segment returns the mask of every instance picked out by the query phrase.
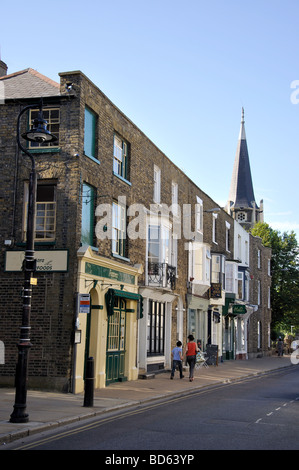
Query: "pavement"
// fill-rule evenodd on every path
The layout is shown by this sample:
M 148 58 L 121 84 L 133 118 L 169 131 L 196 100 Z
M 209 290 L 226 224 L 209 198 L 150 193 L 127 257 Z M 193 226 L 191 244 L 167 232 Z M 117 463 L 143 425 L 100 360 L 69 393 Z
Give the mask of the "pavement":
M 0 450 L 4 448 L 6 444 L 33 434 L 39 433 L 75 422 L 95 417 L 104 413 L 124 409 L 156 400 L 176 396 L 184 396 L 201 389 L 207 389 L 224 384 L 228 384 L 249 378 L 267 374 L 287 368 L 295 368 L 299 371 L 298 365 L 292 364 L 291 356 L 271 356 L 246 360 L 231 360 L 220 363 L 216 366 L 202 367 L 196 369 L 193 382 L 189 382 L 187 368 L 184 373 L 185 377 L 180 380 L 178 370 L 174 379 L 170 381 L 170 373 L 166 372 L 157 374 L 152 378 L 123 382 L 114 383 L 103 389 L 98 389 L 94 391 L 93 407 L 84 407 L 84 393 L 75 395 L 55 392 L 28 390 L 27 395 L 27 412 L 29 416 L 29 422 L 18 424 L 9 422 L 10 416 L 13 410 L 15 395 L 15 390 L 10 388 L 0 388 Z

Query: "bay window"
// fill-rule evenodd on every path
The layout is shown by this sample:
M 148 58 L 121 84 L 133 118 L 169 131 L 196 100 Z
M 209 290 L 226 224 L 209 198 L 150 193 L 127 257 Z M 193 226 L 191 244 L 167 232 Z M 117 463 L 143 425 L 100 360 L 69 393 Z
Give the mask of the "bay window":
M 192 284 L 192 293 L 198 295 L 202 295 L 210 286 L 211 257 L 210 249 L 209 245 L 199 242 L 189 242 L 189 259 L 188 263 L 189 267 L 189 280 Z

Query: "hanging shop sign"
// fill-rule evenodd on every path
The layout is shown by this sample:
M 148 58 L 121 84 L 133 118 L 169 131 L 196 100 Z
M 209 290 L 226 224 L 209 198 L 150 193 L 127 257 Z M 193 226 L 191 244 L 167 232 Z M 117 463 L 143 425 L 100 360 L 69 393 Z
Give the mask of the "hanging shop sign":
M 37 272 L 68 272 L 68 250 L 45 250 L 43 251 L 35 251 L 34 255 L 37 262 L 36 267 Z M 15 272 L 22 271 L 23 263 L 25 255 L 25 251 L 6 251 L 5 262 L 5 272 Z
M 222 284 L 220 283 L 211 283 L 210 293 L 210 297 L 213 298 L 221 298 L 222 296 Z

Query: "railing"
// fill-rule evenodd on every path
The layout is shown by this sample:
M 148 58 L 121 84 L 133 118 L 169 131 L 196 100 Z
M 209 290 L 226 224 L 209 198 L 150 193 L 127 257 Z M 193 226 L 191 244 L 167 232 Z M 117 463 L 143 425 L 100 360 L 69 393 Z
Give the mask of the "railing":
M 172 266 L 168 265 L 168 263 L 158 263 L 148 262 L 148 285 L 153 285 L 159 287 L 167 287 L 173 290 L 175 289 L 176 281 L 176 268 Z

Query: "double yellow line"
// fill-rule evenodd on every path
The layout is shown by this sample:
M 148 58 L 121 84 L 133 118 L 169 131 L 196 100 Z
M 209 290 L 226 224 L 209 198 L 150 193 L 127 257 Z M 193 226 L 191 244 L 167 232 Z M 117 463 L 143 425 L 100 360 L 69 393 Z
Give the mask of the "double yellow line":
M 35 441 L 34 443 L 26 444 L 14 449 L 17 450 L 28 450 L 32 448 L 35 448 L 46 443 L 55 441 L 65 437 L 67 437 L 103 426 L 105 424 L 132 416 L 140 414 L 152 409 L 162 406 L 166 404 L 173 403 L 187 398 L 196 396 L 208 392 L 208 390 L 202 390 L 200 391 L 195 391 L 187 395 L 182 396 L 174 398 L 161 402 L 142 407 L 141 409 L 129 411 L 125 412 L 120 415 L 104 418 L 99 421 L 84 425 L 73 430 L 65 431 L 53 436 Z
M 73 430 L 65 431 L 54 436 L 38 440 L 33 443 L 22 445 L 14 450 L 26 450 L 37 447 L 48 442 L 53 442 L 57 440 L 100 427 L 108 423 L 143 413 L 149 410 L 168 404 L 176 402 L 187 398 L 191 398 L 211 392 L 210 386 L 209 388 L 198 390 L 191 390 L 186 394 L 185 394 L 165 400 L 160 401 L 154 404 L 141 406 L 141 408 L 125 412 L 121 414 L 104 418 L 99 421 L 84 425 Z M 259 376 L 255 376 L 251 377 L 247 377 L 240 381 L 229 383 L 218 384 L 213 386 L 213 390 L 224 388 L 260 378 Z

